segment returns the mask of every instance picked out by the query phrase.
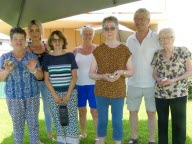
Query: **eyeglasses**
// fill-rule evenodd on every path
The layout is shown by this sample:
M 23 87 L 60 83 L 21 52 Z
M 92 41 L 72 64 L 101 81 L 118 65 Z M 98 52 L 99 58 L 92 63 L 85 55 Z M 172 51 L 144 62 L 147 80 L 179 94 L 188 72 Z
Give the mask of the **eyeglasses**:
M 104 29 L 103 27 L 104 31 L 110 31 L 108 30 L 113 31 L 117 28 L 115 27 L 104 27 Z
M 64 40 L 61 39 L 52 39 L 52 42 L 55 43 L 59 42 L 60 43 Z
M 166 36 L 168 37 L 163 37 L 159 38 L 160 41 L 169 40 L 170 40 L 174 37 L 172 36 Z

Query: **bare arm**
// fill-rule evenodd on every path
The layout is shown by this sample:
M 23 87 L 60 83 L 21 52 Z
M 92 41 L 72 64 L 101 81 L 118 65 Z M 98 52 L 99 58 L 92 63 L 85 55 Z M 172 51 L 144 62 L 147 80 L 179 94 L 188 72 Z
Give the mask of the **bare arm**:
M 155 81 L 159 82 L 159 81 L 162 79 L 158 77 L 157 73 L 157 69 L 156 66 L 153 70 L 153 77 Z
M 192 76 L 192 65 L 189 57 L 186 61 L 185 65 L 186 67 L 186 71 L 182 76 L 178 76 L 178 77 L 172 79 L 168 79 L 164 81 L 161 81 L 161 77 L 160 79 L 157 75 L 157 72 L 156 67 L 153 72 L 153 77 L 159 84 L 164 86 L 168 85 L 172 83 L 174 83 L 178 81 L 186 79 Z
M 72 78 L 70 82 L 70 84 L 68 90 L 66 94 L 63 98 L 63 103 L 65 103 L 69 101 L 71 94 L 76 84 L 77 78 L 77 71 L 78 70 L 74 69 L 72 71 Z
M 38 80 L 42 80 L 43 76 L 43 72 L 41 68 L 41 67 L 36 68 L 33 72 L 32 70 L 31 73 L 33 73 L 33 74 L 36 78 Z
M 37 62 L 37 60 L 32 58 L 28 61 L 28 64 L 26 66 L 31 73 L 35 75 L 34 76 L 37 78 L 35 79 L 41 80 L 43 77 L 43 73 L 41 67 L 36 68 Z
M 73 55 L 74 53 L 75 57 L 78 51 L 78 48 L 75 48 L 73 51 Z
M 0 82 L 4 81 L 9 75 L 9 72 L 3 69 L 0 69 Z
M 134 71 L 131 59 L 131 57 L 129 57 L 128 62 L 127 60 L 126 67 L 128 69 L 124 70 L 123 71 L 123 76 L 128 77 L 130 77 L 134 75 Z
M 104 75 L 100 74 L 97 74 L 97 63 L 95 58 L 94 55 L 92 61 L 89 72 L 89 77 L 94 80 L 100 80 L 104 79 Z
M 181 80 L 186 79 L 192 76 L 192 64 L 190 60 L 190 59 L 189 57 L 186 61 L 185 65 L 186 67 L 186 72 L 181 76 L 177 77 L 171 80 L 174 82 L 180 81 Z
M 3 64 L 4 69 L 0 69 L 0 81 L 4 81 L 9 75 L 13 70 L 14 68 L 14 64 L 12 65 L 8 65 L 8 59 L 4 61 L 4 66 Z
M 45 71 L 44 74 L 44 80 L 47 87 L 51 93 L 54 98 L 55 102 L 58 104 L 62 104 L 62 98 L 59 97 L 56 92 L 51 83 L 49 79 L 49 73 Z

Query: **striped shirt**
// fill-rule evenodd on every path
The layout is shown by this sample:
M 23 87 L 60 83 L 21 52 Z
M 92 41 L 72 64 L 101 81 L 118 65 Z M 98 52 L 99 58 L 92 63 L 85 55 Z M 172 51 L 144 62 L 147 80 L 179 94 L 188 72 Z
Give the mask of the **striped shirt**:
M 43 70 L 49 73 L 49 78 L 52 85 L 55 90 L 60 92 L 64 92 L 68 90 L 70 83 L 70 82 L 72 78 L 72 71 L 73 69 L 77 69 L 78 67 L 76 63 L 74 55 L 71 53 L 65 53 L 67 54 L 59 55 L 60 56 L 47 55 L 44 57 L 43 66 Z

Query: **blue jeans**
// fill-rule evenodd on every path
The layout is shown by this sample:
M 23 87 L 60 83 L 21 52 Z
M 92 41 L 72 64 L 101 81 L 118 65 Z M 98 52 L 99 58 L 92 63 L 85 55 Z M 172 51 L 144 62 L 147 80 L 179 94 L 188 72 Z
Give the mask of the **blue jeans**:
M 97 131 L 98 137 L 106 137 L 107 133 L 108 117 L 108 113 L 109 105 L 111 105 L 112 122 L 113 132 L 113 139 L 117 141 L 121 141 L 123 137 L 123 127 L 122 122 L 123 114 L 124 98 L 108 98 L 101 96 L 96 96 L 96 100 L 98 115 L 98 124 Z
M 40 90 L 43 103 L 43 107 L 45 119 L 45 121 L 47 132 L 52 132 L 52 119 L 49 106 L 48 103 L 47 94 L 47 90 L 48 90 L 46 86 L 44 81 L 38 81 L 39 88 Z

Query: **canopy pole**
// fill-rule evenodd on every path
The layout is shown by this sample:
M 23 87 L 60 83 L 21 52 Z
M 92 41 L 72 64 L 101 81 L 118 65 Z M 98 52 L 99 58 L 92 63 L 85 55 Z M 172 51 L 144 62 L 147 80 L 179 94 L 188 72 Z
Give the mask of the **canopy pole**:
M 21 20 L 23 13 L 24 6 L 25 2 L 25 0 L 22 0 L 20 8 L 19 17 L 17 23 L 17 27 L 21 26 L 20 25 Z
M 117 0 L 113 0 L 113 4 L 116 5 L 117 4 Z

